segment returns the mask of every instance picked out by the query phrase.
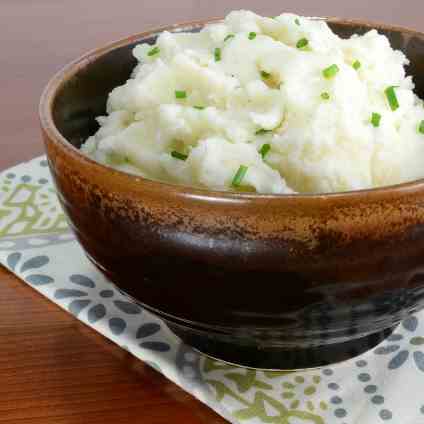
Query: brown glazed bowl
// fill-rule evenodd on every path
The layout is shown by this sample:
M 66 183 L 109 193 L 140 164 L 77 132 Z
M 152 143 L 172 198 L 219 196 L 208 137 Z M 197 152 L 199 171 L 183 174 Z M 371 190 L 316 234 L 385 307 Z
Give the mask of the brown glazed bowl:
M 211 191 L 153 181 L 114 170 L 85 157 L 78 149 L 82 142 L 98 128 L 94 117 L 104 114 L 108 92 L 128 78 L 135 63 L 130 50 L 141 41 L 154 43 L 157 33 L 165 29 L 198 31 L 206 22 L 198 22 L 142 33 L 91 52 L 67 66 L 50 81 L 41 99 L 40 111 L 42 130 L 50 166 L 62 205 L 76 236 L 92 262 L 121 290 L 164 320 L 174 333 L 188 344 L 209 355 L 250 367 L 288 369 L 314 367 L 347 359 L 375 346 L 404 318 L 424 306 L 424 180 L 384 188 L 343 193 L 315 195 L 267 195 Z M 343 38 L 375 27 L 389 38 L 393 46 L 404 51 L 412 61 L 407 72 L 414 76 L 417 93 L 424 96 L 424 34 L 409 30 L 359 22 L 329 19 L 330 26 Z

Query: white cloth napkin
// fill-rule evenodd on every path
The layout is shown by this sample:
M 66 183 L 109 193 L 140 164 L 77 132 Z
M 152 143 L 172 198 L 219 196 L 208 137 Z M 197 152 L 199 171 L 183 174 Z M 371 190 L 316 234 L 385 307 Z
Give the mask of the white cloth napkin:
M 153 367 L 231 422 L 251 424 L 273 423 L 278 424 L 373 424 L 386 422 L 396 424 L 424 424 L 424 312 L 405 320 L 390 337 L 374 349 L 352 360 L 330 367 L 300 372 L 275 372 L 255 371 L 228 365 L 203 357 L 181 342 L 169 331 L 164 323 L 126 298 L 92 266 L 69 230 L 56 197 L 45 158 L 40 157 L 0 173 L 0 262 L 23 280 L 27 284 L 92 328 Z

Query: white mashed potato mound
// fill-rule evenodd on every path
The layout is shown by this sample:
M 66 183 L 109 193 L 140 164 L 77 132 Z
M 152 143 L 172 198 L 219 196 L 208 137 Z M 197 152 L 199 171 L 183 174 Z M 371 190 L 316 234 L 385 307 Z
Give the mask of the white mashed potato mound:
M 321 193 L 373 188 L 417 179 L 424 176 L 424 103 L 413 93 L 414 85 L 411 77 L 405 75 L 404 67 L 409 62 L 403 53 L 392 49 L 387 38 L 373 29 L 362 36 L 355 35 L 348 39 L 342 39 L 335 35 L 324 21 L 287 14 L 272 18 L 262 17 L 250 11 L 230 12 L 223 22 L 208 25 L 198 33 L 161 33 L 155 45 L 139 44 L 132 51 L 138 62 L 129 81 L 111 91 L 107 104 L 107 116 L 99 117 L 100 130 L 85 142 L 81 149 L 93 159 L 121 170 L 151 179 L 217 190 L 251 191 L 261 193 Z

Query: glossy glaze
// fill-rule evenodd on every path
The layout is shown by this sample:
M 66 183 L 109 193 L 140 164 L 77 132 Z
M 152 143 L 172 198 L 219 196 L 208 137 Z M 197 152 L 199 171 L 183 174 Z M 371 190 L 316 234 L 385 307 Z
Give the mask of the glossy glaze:
M 86 158 L 75 148 L 96 129 L 94 117 L 103 113 L 108 91 L 127 79 L 135 62 L 130 53 L 133 46 L 141 40 L 154 40 L 155 33 L 144 33 L 91 53 L 62 70 L 49 84 L 42 98 L 40 110 L 43 133 L 50 165 L 64 209 L 82 245 L 91 259 L 119 288 L 167 320 L 174 331 L 191 344 L 213 355 L 251 366 L 274 368 L 301 368 L 341 360 L 359 353 L 375 344 L 402 318 L 424 305 L 424 181 L 380 189 L 328 195 L 254 195 L 207 191 L 150 181 L 113 170 Z M 414 74 L 418 92 L 424 94 L 424 35 L 411 31 L 379 26 L 395 47 L 403 49 L 411 60 L 410 72 Z M 343 36 L 369 29 L 369 24 L 332 20 L 330 25 Z M 205 23 L 183 25 L 195 30 Z

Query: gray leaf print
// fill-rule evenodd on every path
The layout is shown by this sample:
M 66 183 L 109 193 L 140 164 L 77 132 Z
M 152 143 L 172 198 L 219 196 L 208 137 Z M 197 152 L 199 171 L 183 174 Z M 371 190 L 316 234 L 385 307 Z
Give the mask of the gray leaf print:
M 22 256 L 21 253 L 17 252 L 16 252 L 9 255 L 8 254 L 7 260 L 7 264 L 9 268 L 14 272 L 17 264 L 20 260 Z
M 49 284 L 54 282 L 53 278 L 49 276 L 41 274 L 31 274 L 25 278 L 25 280 L 33 285 L 38 286 Z
M 106 289 L 108 290 L 104 290 L 100 291 L 99 295 L 104 298 L 108 298 L 113 297 L 114 294 L 112 290 Z
M 390 369 L 396 369 L 402 366 L 408 358 L 409 354 L 409 351 L 405 350 L 398 352 L 390 361 L 388 365 L 389 370 Z
M 126 327 L 126 323 L 123 319 L 116 317 L 109 319 L 109 327 L 111 331 L 114 335 L 119 335 L 123 333 L 125 331 Z
M 36 256 L 26 261 L 22 266 L 20 272 L 24 272 L 30 269 L 34 269 L 39 268 L 49 263 L 49 258 L 46 256 Z
M 418 320 L 415 316 L 411 316 L 407 318 L 402 322 L 402 326 L 407 330 L 411 332 L 414 332 L 416 329 L 418 325 Z
M 135 315 L 133 314 L 138 314 L 141 312 L 141 308 L 135 304 L 125 301 L 115 300 L 117 301 L 114 301 L 115 306 L 120 310 L 125 313 Z
M 95 287 L 95 283 L 89 278 L 83 275 L 77 274 L 75 274 L 70 276 L 70 281 L 73 282 L 73 283 L 84 287 L 93 288 Z
M 64 299 L 70 297 L 82 297 L 87 295 L 87 293 L 79 290 L 71 289 L 59 289 L 55 291 L 54 297 L 57 299 Z
M 170 350 L 170 346 L 166 343 L 160 342 L 151 341 L 148 341 L 140 343 L 140 347 L 155 351 L 161 352 L 165 352 Z
M 398 345 L 387 345 L 389 346 L 380 347 L 374 350 L 375 354 L 384 355 L 392 353 L 398 350 L 401 347 Z
M 91 300 L 87 299 L 79 299 L 73 301 L 69 304 L 68 309 L 73 315 L 77 317 L 81 311 L 91 303 Z
M 88 314 L 88 321 L 92 324 L 103 318 L 106 314 L 106 308 L 101 304 L 97 304 L 89 309 Z
M 416 351 L 413 353 L 413 357 L 416 365 L 419 370 L 424 372 L 424 353 L 420 351 Z
M 399 334 L 394 334 L 390 335 L 387 339 L 389 341 L 398 341 L 403 339 L 403 335 Z
M 150 336 L 156 333 L 160 330 L 160 325 L 155 323 L 147 323 L 145 324 L 141 325 L 136 334 L 136 338 L 145 338 Z

